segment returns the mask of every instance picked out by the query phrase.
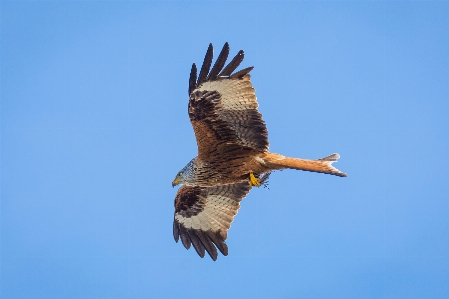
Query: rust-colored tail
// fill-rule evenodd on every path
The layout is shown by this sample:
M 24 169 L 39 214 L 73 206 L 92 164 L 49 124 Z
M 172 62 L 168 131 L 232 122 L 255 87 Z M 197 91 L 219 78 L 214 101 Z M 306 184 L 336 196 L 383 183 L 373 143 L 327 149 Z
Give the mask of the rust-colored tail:
M 337 161 L 340 157 L 339 154 L 335 153 L 323 158 L 316 160 L 311 160 L 295 158 L 287 157 L 279 154 L 271 153 L 267 152 L 262 159 L 265 165 L 266 166 L 274 170 L 278 170 L 288 168 L 301 170 L 315 172 L 324 173 L 338 176 L 343 177 L 347 177 L 346 173 L 340 171 L 331 165 L 332 163 Z

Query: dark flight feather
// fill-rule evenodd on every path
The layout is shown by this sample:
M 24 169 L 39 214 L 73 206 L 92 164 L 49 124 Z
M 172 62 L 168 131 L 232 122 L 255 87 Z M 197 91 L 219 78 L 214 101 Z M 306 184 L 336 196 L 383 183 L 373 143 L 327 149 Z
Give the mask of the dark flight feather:
M 195 230 L 193 229 L 188 229 L 188 234 L 193 245 L 193 246 L 200 257 L 203 258 L 205 255 L 205 248 L 200 239 L 195 232 Z
M 189 83 L 189 95 L 191 94 L 196 87 L 197 70 L 195 62 L 194 64 L 193 62 L 190 74 Z
M 183 246 L 187 249 L 189 249 L 191 245 L 191 240 L 187 230 L 187 229 L 182 225 L 179 226 L 180 230 L 180 235 Z
M 210 44 L 206 53 L 201 69 L 196 86 L 198 87 L 199 86 L 205 81 L 209 72 L 210 68 L 213 58 L 213 48 L 212 44 Z
M 253 67 L 249 67 L 241 70 L 231 75 L 230 78 L 241 78 L 245 75 L 249 73 L 254 67 L 252 66 Z
M 175 220 L 174 219 L 173 226 L 173 235 L 176 242 L 178 242 L 179 238 L 179 228 L 180 224 Z
M 229 44 L 226 42 L 221 52 L 207 78 L 207 81 L 211 80 L 215 80 L 218 78 L 218 74 L 221 70 L 225 64 L 229 53 L 230 47 L 229 49 Z
M 208 231 L 206 232 L 209 237 L 217 247 L 224 256 L 227 256 L 228 254 L 228 248 L 224 240 L 221 236 L 219 232 L 216 232 Z
M 221 72 L 218 76 L 221 77 L 226 77 L 232 74 L 235 70 L 240 64 L 243 61 L 244 57 L 244 51 L 242 50 L 240 50 L 237 54 L 231 61 Z
M 209 238 L 203 231 L 199 230 L 195 230 L 196 235 L 197 235 L 208 253 L 215 262 L 218 256 L 218 253 L 216 248 L 213 244 L 213 243 Z

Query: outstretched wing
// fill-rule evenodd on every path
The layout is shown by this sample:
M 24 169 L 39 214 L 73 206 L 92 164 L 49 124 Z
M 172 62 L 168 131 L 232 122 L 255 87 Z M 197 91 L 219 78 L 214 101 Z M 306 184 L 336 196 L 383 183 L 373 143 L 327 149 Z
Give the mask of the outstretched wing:
M 240 207 L 240 201 L 247 195 L 251 188 L 248 182 L 234 184 L 210 187 L 188 186 L 183 186 L 179 189 L 175 198 L 175 210 L 173 228 L 173 234 L 176 242 L 181 238 L 182 243 L 187 250 L 192 244 L 199 256 L 204 257 L 206 250 L 215 262 L 218 256 L 217 247 L 223 255 L 228 256 L 228 248 L 225 242 L 227 236 L 227 232 L 232 222 Z
M 213 48 L 210 44 L 197 80 L 196 64 L 192 66 L 189 83 L 189 103 L 188 112 L 196 136 L 198 148 L 198 156 L 205 161 L 225 160 L 227 155 L 231 154 L 235 157 L 240 156 L 247 156 L 253 151 L 264 151 L 268 149 L 268 135 L 265 123 L 257 109 L 258 105 L 256 100 L 255 91 L 250 81 L 249 73 L 254 67 L 247 68 L 232 74 L 244 58 L 244 53 L 241 49 L 228 65 L 224 67 L 229 51 L 229 46 L 226 42 L 214 66 L 210 69 L 213 57 Z

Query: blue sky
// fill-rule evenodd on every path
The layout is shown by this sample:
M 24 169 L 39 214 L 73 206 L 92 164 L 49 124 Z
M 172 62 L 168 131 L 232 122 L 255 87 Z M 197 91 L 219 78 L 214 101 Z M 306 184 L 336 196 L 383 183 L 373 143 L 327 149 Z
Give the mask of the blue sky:
M 449 187 L 448 181 L 449 119 L 449 2 L 428 2 L 109 2 L 1 1 L 1 291 L 4 298 L 239 298 L 449 298 Z M 252 80 L 269 133 L 271 151 L 297 157 L 320 158 L 337 151 L 342 156 L 336 167 L 349 174 L 347 178 L 289 170 L 272 174 L 269 189 L 253 189 L 245 200 L 228 234 L 229 255 L 214 262 L 208 257 L 201 260 L 192 249 L 187 251 L 172 238 L 173 202 L 176 191 L 170 185 L 177 172 L 196 155 L 196 143 L 187 113 L 188 76 L 192 62 L 201 63 L 210 41 L 218 51 L 226 41 L 230 43 L 232 56 L 242 48 L 246 54 L 242 67 L 254 65 Z

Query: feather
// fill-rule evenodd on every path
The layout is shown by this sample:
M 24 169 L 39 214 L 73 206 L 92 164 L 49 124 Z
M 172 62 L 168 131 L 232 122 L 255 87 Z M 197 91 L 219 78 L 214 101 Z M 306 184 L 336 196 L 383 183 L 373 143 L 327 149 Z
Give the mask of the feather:
M 205 255 L 205 248 L 203 244 L 201 242 L 199 238 L 195 233 L 195 230 L 191 229 L 189 229 L 188 232 L 189 235 L 193 245 L 196 251 L 201 258 L 203 258 Z
M 337 162 L 337 161 L 340 157 L 340 155 L 338 153 L 334 153 L 330 155 L 320 159 L 318 159 L 316 160 L 322 161 Z
M 229 44 L 226 42 L 221 52 L 207 78 L 208 82 L 210 80 L 216 80 L 218 76 L 218 74 L 225 64 L 229 53 L 230 47 L 229 49 Z
M 327 157 L 317 160 L 311 160 L 288 157 L 281 155 L 267 152 L 264 156 L 263 159 L 268 166 L 273 169 L 278 170 L 287 168 L 308 171 L 323 173 L 334 175 L 342 177 L 346 177 L 347 175 L 331 165 L 332 163 L 337 161 L 340 156 L 337 154 L 333 154 Z
M 194 216 L 190 218 L 192 222 L 191 227 L 194 229 L 200 229 L 201 227 L 201 225 L 200 220 L 198 216 Z
M 199 195 L 201 191 L 201 187 L 183 186 L 178 190 L 175 200 L 175 217 L 178 215 L 185 218 L 189 218 L 196 215 L 202 211 L 204 203 L 201 199 Z
M 217 260 L 218 254 L 217 250 L 210 238 L 208 237 L 206 233 L 201 230 L 195 230 L 194 232 L 199 238 L 206 250 L 210 256 L 215 262 Z
M 199 86 L 205 81 L 209 72 L 210 68 L 213 58 L 213 48 L 212 44 L 210 44 L 206 53 L 201 69 L 196 86 L 198 87 Z
M 214 228 L 212 227 L 211 226 L 207 216 L 204 212 L 201 213 L 197 216 L 199 220 L 200 225 L 200 229 L 204 231 Z
M 253 67 L 249 67 L 241 70 L 231 75 L 230 78 L 239 78 L 239 79 L 241 78 L 250 72 L 254 67 L 252 66 Z
M 207 231 L 206 233 L 208 236 L 213 242 L 224 256 L 227 256 L 228 254 L 228 248 L 224 241 L 219 232 L 217 232 Z
M 182 224 L 186 229 L 188 229 L 192 228 L 192 218 L 190 217 L 186 218 L 184 218 Z
M 225 229 L 229 229 L 231 224 L 233 220 L 233 217 L 228 217 L 231 219 L 225 219 L 223 218 L 228 216 L 214 211 L 209 212 L 209 214 L 213 214 L 213 216 L 209 216 L 209 217 L 217 222 L 217 224 L 221 226 Z
M 242 50 L 240 50 L 237 54 L 231 61 L 222 71 L 218 76 L 220 77 L 224 76 L 223 77 L 229 76 L 240 64 L 243 61 L 244 57 L 244 51 Z
M 213 230 L 217 230 L 221 228 L 227 229 L 224 227 L 218 223 L 217 223 L 215 219 L 208 214 L 204 212 L 203 211 L 204 218 L 203 216 L 202 224 L 204 223 L 204 227 L 202 226 L 202 230 L 204 231 Z
M 179 239 L 179 225 L 178 221 L 174 220 L 173 223 L 173 235 L 176 242 L 177 243 Z
M 210 224 L 211 222 L 212 227 L 215 229 L 224 228 L 222 229 L 227 229 L 230 227 L 228 226 L 224 225 L 222 220 L 216 219 L 218 218 L 211 210 L 210 214 L 207 209 L 203 212 L 207 217 Z
M 196 65 L 194 62 L 192 65 L 189 81 L 189 88 L 188 93 L 189 91 L 189 97 L 190 95 L 196 87 L 197 70 Z
M 188 232 L 183 225 L 181 225 L 179 226 L 180 230 L 180 235 L 182 243 L 186 249 L 189 249 L 191 245 L 191 240 L 189 235 Z
M 213 215 L 221 220 L 221 222 L 223 222 L 227 224 L 229 224 L 233 221 L 234 215 L 237 213 L 223 209 L 219 209 L 218 207 L 211 207 L 210 209 L 208 206 L 206 210 L 210 213 L 208 214 L 213 214 Z

